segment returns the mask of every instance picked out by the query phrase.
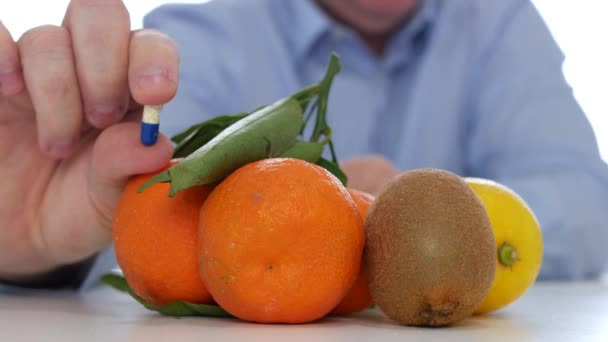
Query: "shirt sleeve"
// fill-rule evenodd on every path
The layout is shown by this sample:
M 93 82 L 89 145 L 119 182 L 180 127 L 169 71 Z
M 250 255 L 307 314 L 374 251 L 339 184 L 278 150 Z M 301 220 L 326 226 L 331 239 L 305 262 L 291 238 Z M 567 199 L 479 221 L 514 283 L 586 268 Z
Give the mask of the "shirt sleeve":
M 43 274 L 38 275 L 29 279 L 17 282 L 5 281 L 0 282 L 0 293 L 19 293 L 37 290 L 75 290 L 80 288 L 90 274 L 93 265 L 99 261 L 96 255 L 80 262 L 73 264 L 61 266 L 53 270 Z
M 522 196 L 534 211 L 541 225 L 544 242 L 544 257 L 540 279 L 580 279 L 596 277 L 604 269 L 607 259 L 605 248 L 608 237 L 608 167 L 601 159 L 592 127 L 578 104 L 562 73 L 563 55 L 537 11 L 529 1 L 520 1 L 503 19 L 498 30 L 482 55 L 471 100 L 475 111 L 468 125 L 468 166 L 470 174 L 496 180 L 512 188 Z

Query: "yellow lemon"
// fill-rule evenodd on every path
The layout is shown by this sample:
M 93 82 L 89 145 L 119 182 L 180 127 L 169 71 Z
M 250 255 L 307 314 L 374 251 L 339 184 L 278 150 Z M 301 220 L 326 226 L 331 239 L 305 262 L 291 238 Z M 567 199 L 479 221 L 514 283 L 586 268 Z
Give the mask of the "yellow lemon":
M 491 289 L 483 302 L 474 313 L 479 314 L 495 311 L 511 303 L 520 297 L 535 281 L 540 270 L 543 252 L 543 245 L 542 236 L 538 222 L 534 214 L 522 198 L 509 188 L 493 181 L 476 178 L 465 178 L 466 182 L 476 193 L 483 203 L 490 219 L 496 242 L 497 254 L 497 267 L 494 280 Z

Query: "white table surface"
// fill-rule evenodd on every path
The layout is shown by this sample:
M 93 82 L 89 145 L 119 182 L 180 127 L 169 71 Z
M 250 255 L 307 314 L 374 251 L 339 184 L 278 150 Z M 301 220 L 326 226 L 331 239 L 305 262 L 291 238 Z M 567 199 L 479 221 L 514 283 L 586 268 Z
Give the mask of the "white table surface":
M 312 324 L 292 325 L 267 325 L 247 323 L 232 319 L 204 318 L 174 318 L 162 316 L 147 310 L 127 296 L 105 287 L 78 295 L 72 294 L 0 295 L 0 341 L 184 341 L 301 341 L 511 341 L 608 341 L 608 282 L 588 283 L 539 283 L 514 304 L 493 315 L 471 318 L 457 325 L 446 328 L 418 328 L 399 326 L 384 318 L 380 312 L 373 310 L 347 317 L 331 317 Z

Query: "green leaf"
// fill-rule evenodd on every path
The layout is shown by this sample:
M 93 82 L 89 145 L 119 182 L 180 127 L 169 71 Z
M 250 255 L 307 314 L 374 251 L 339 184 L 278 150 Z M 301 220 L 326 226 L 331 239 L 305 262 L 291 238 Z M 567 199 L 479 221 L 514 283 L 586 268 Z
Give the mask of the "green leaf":
M 146 189 L 154 184 L 159 183 L 164 183 L 172 181 L 170 176 L 167 172 L 163 172 L 156 175 L 148 180 L 137 189 L 137 193 L 141 193 Z
M 303 110 L 299 102 L 294 98 L 288 97 L 253 113 L 231 125 L 208 142 L 181 161 L 144 184 L 138 191 L 139 192 L 158 182 L 164 182 L 168 179 L 171 184 L 169 194 L 170 198 L 180 191 L 193 186 L 210 184 L 221 180 L 243 165 L 267 158 L 267 148 L 269 144 L 276 155 L 281 155 L 294 145 L 299 135 L 303 122 Z
M 181 301 L 177 301 L 161 306 L 156 306 L 147 302 L 135 294 L 128 284 L 125 278 L 116 274 L 106 274 L 101 277 L 101 282 L 122 292 L 130 294 L 133 298 L 149 310 L 155 311 L 165 315 L 177 317 L 195 316 L 216 317 L 234 317 L 217 305 L 197 304 Z
M 135 295 L 134 298 L 149 310 L 158 312 L 164 315 L 176 317 L 201 316 L 204 317 L 234 317 L 220 307 L 216 305 L 196 304 L 181 301 L 177 301 L 161 306 L 155 306 L 148 303 Z
M 301 159 L 307 161 L 311 163 L 317 163 L 323 152 L 324 144 L 319 142 L 310 142 L 298 141 L 287 151 L 280 156 L 286 158 L 292 158 Z
M 204 123 L 199 123 L 191 126 L 185 130 L 171 137 L 171 139 L 175 144 L 179 143 L 185 139 L 194 132 L 205 123 L 203 122 Z
M 101 282 L 114 288 L 115 289 L 125 293 L 129 293 L 131 290 L 125 278 L 116 274 L 106 274 L 101 277 Z
M 321 166 L 327 170 L 339 179 L 345 187 L 347 184 L 347 177 L 345 173 L 340 169 L 339 165 L 335 162 L 333 162 L 323 158 L 321 158 L 317 161 L 317 165 Z
M 178 134 L 171 139 L 177 143 L 173 156 L 175 158 L 181 158 L 186 157 L 198 149 L 211 140 L 229 126 L 235 123 L 249 114 L 250 113 L 240 113 L 238 114 L 219 116 L 190 127 L 183 132 Z
M 332 52 L 323 80 L 319 83 L 300 90 L 268 107 L 263 106 L 250 113 L 220 116 L 190 127 L 171 138 L 177 145 L 174 152 L 174 158 L 185 158 L 183 161 L 151 179 L 139 188 L 138 193 L 157 182 L 171 182 L 169 197 L 174 196 L 177 192 L 192 186 L 212 183 L 222 179 L 239 167 L 247 163 L 269 157 L 269 149 L 278 156 L 292 157 L 315 162 L 322 154 L 322 147 L 329 145 L 333 166 L 326 165 L 345 182 L 344 173 L 340 170 L 331 139 L 332 131 L 327 121 L 327 107 L 330 89 L 336 74 L 340 73 L 341 65 L 338 55 Z M 277 110 L 277 103 L 286 106 L 290 103 L 298 103 L 298 116 L 289 118 L 284 115 L 270 115 Z M 302 140 L 302 135 L 314 112 L 316 115 L 313 132 L 308 145 L 293 146 L 297 140 Z M 298 130 L 295 134 L 291 130 L 293 125 L 298 125 Z M 306 118 L 302 118 L 302 113 L 307 113 Z
M 302 89 L 291 95 L 290 97 L 295 99 L 301 104 L 302 108 L 306 108 L 310 102 L 318 96 L 320 91 L 320 84 L 315 84 L 308 87 Z

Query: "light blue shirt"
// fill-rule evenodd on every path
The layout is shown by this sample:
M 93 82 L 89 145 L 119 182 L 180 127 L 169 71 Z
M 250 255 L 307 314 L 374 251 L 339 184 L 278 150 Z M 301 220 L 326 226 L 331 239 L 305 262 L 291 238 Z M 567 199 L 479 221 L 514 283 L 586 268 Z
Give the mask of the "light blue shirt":
M 608 168 L 600 158 L 593 131 L 562 75 L 563 56 L 537 11 L 528 0 L 424 0 L 416 15 L 394 35 L 383 57 L 379 58 L 372 54 L 353 31 L 333 22 L 310 0 L 221 0 L 199 5 L 166 5 L 152 12 L 145 19 L 145 26 L 166 32 L 176 41 L 181 53 L 181 74 L 177 97 L 164 109 L 161 130 L 170 135 L 214 115 L 242 112 L 274 101 L 321 79 L 331 51 L 336 51 L 341 57 L 343 69 L 334 82 L 329 105 L 329 115 L 337 152 L 342 159 L 373 153 L 385 156 L 402 170 L 426 167 L 446 169 L 461 175 L 493 179 L 512 188 L 526 200 L 536 214 L 544 234 L 544 256 L 541 279 L 578 279 L 596 276 L 606 265 L 608 238 Z M 84 286 L 91 284 L 114 263 L 112 249 L 100 255 Z
M 161 128 L 170 135 L 191 124 L 218 114 L 241 112 L 278 99 L 321 79 L 331 51 L 335 51 L 342 57 L 343 69 L 334 82 L 329 105 L 329 115 L 338 155 L 343 159 L 371 153 L 383 154 L 402 170 L 426 167 L 446 169 L 461 175 L 493 179 L 512 188 L 526 200 L 536 214 L 544 234 L 544 259 L 540 277 L 546 279 L 575 279 L 595 276 L 605 267 L 608 241 L 608 168 L 600 157 L 592 129 L 562 74 L 563 55 L 534 6 L 528 0 L 424 0 L 417 14 L 394 36 L 382 58 L 373 55 L 352 30 L 332 22 L 311 0 L 220 0 L 201 5 L 173 5 L 161 7 L 146 17 L 145 26 L 165 31 L 175 39 L 181 52 L 181 77 L 177 98 L 166 107 Z

